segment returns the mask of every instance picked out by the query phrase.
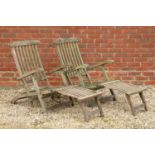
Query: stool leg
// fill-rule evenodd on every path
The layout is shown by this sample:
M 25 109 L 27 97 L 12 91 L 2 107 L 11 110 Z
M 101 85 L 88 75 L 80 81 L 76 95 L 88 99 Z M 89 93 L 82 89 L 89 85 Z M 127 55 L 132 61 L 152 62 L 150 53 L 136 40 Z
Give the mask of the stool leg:
M 74 106 L 74 104 L 75 100 L 71 97 L 69 97 L 69 99 L 71 102 L 71 104 L 69 105 Z
M 145 111 L 149 111 L 148 110 L 145 98 L 143 92 L 140 92 L 139 95 L 144 105 L 144 107 Z
M 87 123 L 89 121 L 89 117 L 88 114 L 85 109 L 84 104 L 83 102 L 78 102 L 84 116 L 84 119 Z
M 111 94 L 113 97 L 113 101 L 116 101 L 116 97 L 113 89 L 109 89 Z
M 104 115 L 101 104 L 99 98 L 100 97 L 95 97 L 95 100 L 97 104 L 98 108 L 100 112 L 100 116 L 103 117 L 104 117 Z
M 132 114 L 133 115 L 135 116 L 135 111 L 134 111 L 131 99 L 130 95 L 126 94 L 126 97 L 130 107 Z

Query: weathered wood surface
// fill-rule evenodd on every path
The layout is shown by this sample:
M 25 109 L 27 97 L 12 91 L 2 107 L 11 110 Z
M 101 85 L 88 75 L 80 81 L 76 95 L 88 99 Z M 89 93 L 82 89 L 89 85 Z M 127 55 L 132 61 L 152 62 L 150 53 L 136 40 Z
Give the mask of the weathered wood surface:
M 86 69 L 86 67 L 83 67 L 76 69 L 77 67 L 85 65 L 81 56 L 79 48 L 77 42 L 80 40 L 76 38 L 59 38 L 54 42 L 56 45 L 56 50 L 59 56 L 61 63 L 62 66 L 71 66 L 75 69 L 71 70 L 66 68 L 66 71 L 68 71 L 67 75 L 68 77 L 77 76 L 79 77 L 81 84 L 82 85 L 84 86 L 85 83 L 84 82 L 88 81 L 88 83 L 91 83 L 90 75 L 88 73 Z
M 78 38 L 58 38 L 54 43 L 56 46 L 56 50 L 59 56 L 62 67 L 68 65 L 73 67 L 73 69 L 70 69 L 66 70 L 65 75 L 62 75 L 61 73 L 63 81 L 65 81 L 65 85 L 69 85 L 72 83 L 70 82 L 66 82 L 69 81 L 70 77 L 74 77 L 75 76 L 79 78 L 80 85 L 84 87 L 86 87 L 90 89 L 99 89 L 105 86 L 99 85 L 95 85 L 91 78 L 89 72 L 87 71 L 98 67 L 101 71 L 103 76 L 103 80 L 102 83 L 110 80 L 108 76 L 107 72 L 105 69 L 105 65 L 108 64 L 113 63 L 113 60 L 108 60 L 102 61 L 102 62 L 95 65 L 90 66 L 84 63 L 82 58 L 78 44 L 79 40 Z
M 112 81 L 103 83 L 100 85 L 103 85 L 107 88 L 117 90 L 126 94 L 129 94 L 130 95 L 138 93 L 143 91 L 147 89 L 147 87 L 145 86 L 140 86 L 131 84 L 125 83 L 121 81 L 117 80 L 118 81 Z
M 10 48 L 11 47 L 14 60 L 18 71 L 19 75 L 18 79 L 22 81 L 24 86 L 26 89 L 26 95 L 18 96 L 20 97 L 15 97 L 13 100 L 13 102 L 15 102 L 20 99 L 25 98 L 30 98 L 34 96 L 37 96 L 40 103 L 43 111 L 46 111 L 45 102 L 44 104 L 42 90 L 40 86 L 39 87 L 39 82 L 44 81 L 46 82 L 47 87 L 50 87 L 49 84 L 48 80 L 43 67 L 39 53 L 38 47 L 39 41 L 35 40 L 28 40 L 26 41 L 17 41 L 9 44 Z M 52 93 L 49 90 L 48 94 Z M 33 92 L 32 90 L 33 87 Z
M 79 39 L 77 38 L 61 38 L 57 39 L 55 42 L 54 40 L 54 44 L 59 44 L 71 42 L 79 42 Z
M 33 40 L 29 41 L 19 41 L 11 43 L 10 44 L 11 49 L 12 47 L 12 52 L 14 60 L 16 64 L 17 69 L 19 73 L 19 77 L 18 79 L 22 81 L 26 89 L 26 93 L 14 98 L 13 100 L 14 104 L 17 100 L 25 98 L 30 98 L 30 102 L 35 95 L 37 97 L 39 101 L 42 108 L 42 111 L 45 112 L 47 108 L 43 99 L 43 97 L 46 93 L 50 95 L 51 93 L 56 91 L 58 93 L 62 95 L 64 95 L 68 97 L 72 100 L 73 98 L 78 100 L 78 102 L 86 100 L 90 98 L 97 97 L 102 94 L 100 93 L 102 92 L 96 92 L 88 89 L 75 86 L 61 87 L 63 88 L 55 89 L 51 89 L 53 88 L 49 86 L 49 83 L 44 70 L 39 53 L 37 45 L 39 44 L 39 41 Z M 62 50 L 69 50 L 70 54 L 74 54 L 72 49 L 73 48 L 77 49 L 76 45 L 74 45 L 70 48 L 69 47 L 65 45 L 65 46 L 61 45 L 62 53 L 64 57 L 64 58 L 67 62 L 69 59 L 69 55 L 62 52 L 65 52 Z M 46 81 L 47 86 L 43 89 L 39 86 L 39 82 L 43 80 Z M 86 121 L 88 121 L 87 113 L 83 107 L 83 103 L 81 107 L 82 108 L 84 116 Z M 101 114 L 102 110 L 102 109 L 98 100 L 97 99 L 97 104 Z M 80 58 L 78 62 L 82 62 L 82 58 Z M 70 63 L 74 62 L 73 58 L 70 62 Z M 62 67 L 58 69 L 56 70 L 60 70 L 64 68 Z M 75 40 L 73 39 L 72 41 L 73 45 Z
M 38 46 L 39 41 L 35 41 L 31 40 L 33 41 L 28 41 L 14 42 L 10 44 L 12 48 L 12 51 L 15 62 L 19 73 L 20 77 L 24 77 L 25 75 L 29 75 L 32 71 L 36 71 L 34 75 L 37 80 L 47 80 L 46 74 L 45 74 L 43 66 L 40 58 L 38 49 L 37 44 Z M 22 80 L 24 80 L 24 81 L 28 78 L 26 78 Z
M 64 87 L 54 90 L 57 92 L 61 94 L 66 96 L 70 96 L 71 98 L 76 99 L 82 112 L 84 116 L 84 120 L 87 121 L 89 121 L 91 117 L 94 117 L 92 116 L 96 113 L 99 113 L 102 118 L 104 116 L 101 104 L 100 105 L 100 101 L 99 99 L 102 93 L 103 92 L 98 92 L 91 90 L 81 87 L 77 86 L 67 86 L 69 87 Z M 95 98 L 95 101 L 97 105 L 98 109 L 94 111 L 88 112 L 85 107 L 85 102 L 83 102 L 87 100 L 91 98 Z
M 64 87 L 56 89 L 55 91 L 62 94 L 63 95 L 69 96 L 78 100 L 79 101 L 88 100 L 86 99 L 92 98 L 94 97 L 102 94 L 102 92 L 98 92 L 85 88 L 77 86 L 67 86 L 69 87 Z
M 32 45 L 37 45 L 41 42 L 37 40 L 26 40 L 24 41 L 19 41 L 13 42 L 9 44 L 7 44 L 11 47 L 25 46 Z

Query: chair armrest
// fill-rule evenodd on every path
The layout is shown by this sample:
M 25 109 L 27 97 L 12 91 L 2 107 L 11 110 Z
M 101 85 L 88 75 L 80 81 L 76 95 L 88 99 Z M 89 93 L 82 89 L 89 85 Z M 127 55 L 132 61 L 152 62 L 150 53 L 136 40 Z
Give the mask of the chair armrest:
M 34 74 L 35 73 L 39 72 L 40 71 L 45 71 L 42 69 L 35 69 L 37 70 L 33 70 L 18 77 L 17 79 L 20 80 L 23 78 L 25 78 Z
M 69 65 L 67 65 L 65 66 L 58 67 L 53 70 L 52 70 L 48 73 L 54 74 L 52 73 L 61 72 L 66 71 L 64 70 L 68 68 L 69 67 L 73 67 Z
M 103 66 L 107 64 L 110 64 L 114 62 L 114 60 L 106 60 L 102 62 L 88 67 L 87 69 L 90 70 L 98 67 Z
M 74 69 L 77 70 L 82 69 L 86 69 L 90 66 L 88 64 L 85 64 L 78 66 Z
M 68 73 L 80 70 L 81 69 L 88 69 L 86 68 L 90 65 L 86 64 L 82 64 L 84 65 L 80 65 L 74 68 L 73 66 L 70 70 L 67 71 L 67 73 Z

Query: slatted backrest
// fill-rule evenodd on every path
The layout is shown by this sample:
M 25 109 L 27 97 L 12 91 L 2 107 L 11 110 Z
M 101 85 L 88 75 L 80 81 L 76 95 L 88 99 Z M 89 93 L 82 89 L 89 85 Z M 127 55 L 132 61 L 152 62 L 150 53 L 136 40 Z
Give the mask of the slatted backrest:
M 10 43 L 9 45 L 12 49 L 12 52 L 14 60 L 16 64 L 16 66 L 20 76 L 26 75 L 27 74 L 33 71 L 37 70 L 37 73 L 33 75 L 35 76 L 35 77 L 38 81 L 47 79 L 46 75 L 45 75 L 43 66 L 39 55 L 38 48 L 37 46 L 40 42 L 36 40 L 30 40 L 26 41 L 18 41 Z M 25 78 L 24 80 L 29 80 L 29 78 Z
M 74 67 L 78 67 L 79 66 L 84 65 L 84 63 L 82 59 L 78 44 L 79 40 L 78 38 L 61 38 L 57 39 L 54 43 L 56 46 L 56 50 L 59 56 L 61 64 L 62 65 L 67 66 L 65 65 L 70 65 Z M 80 69 L 79 72 L 79 74 L 83 76 L 84 78 L 85 76 L 85 81 L 87 81 L 91 82 L 91 81 L 87 72 L 86 69 Z M 77 75 L 77 72 L 73 72 L 68 75 L 71 76 Z
M 63 39 L 65 38 L 60 38 L 58 39 L 53 43 L 56 44 L 56 48 L 59 55 L 60 59 L 62 65 L 71 65 L 75 67 L 79 66 L 84 64 L 84 63 L 81 57 L 78 45 L 77 44 L 79 40 L 76 38 L 67 38 Z

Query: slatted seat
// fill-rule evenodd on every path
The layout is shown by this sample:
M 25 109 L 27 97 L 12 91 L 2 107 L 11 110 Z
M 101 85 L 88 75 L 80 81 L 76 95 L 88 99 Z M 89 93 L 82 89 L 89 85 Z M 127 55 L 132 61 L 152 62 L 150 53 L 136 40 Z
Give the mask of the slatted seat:
M 108 60 L 102 61 L 102 62 L 91 66 L 87 64 L 84 63 L 81 56 L 80 51 L 78 44 L 79 40 L 78 38 L 58 38 L 54 43 L 55 47 L 56 45 L 56 50 L 60 59 L 61 64 L 62 66 L 56 70 L 50 72 L 52 73 L 56 73 L 61 74 L 62 78 L 63 81 L 65 85 L 71 85 L 72 83 L 71 77 L 78 77 L 79 81 L 80 81 L 79 85 L 88 88 L 92 90 L 98 90 L 106 87 L 107 88 L 109 89 L 114 101 L 116 101 L 114 90 L 118 90 L 125 93 L 133 115 L 135 115 L 134 110 L 134 109 L 131 102 L 130 97 L 132 94 L 139 93 L 140 96 L 143 102 L 145 110 L 147 110 L 146 103 L 144 97 L 143 92 L 146 88 L 142 87 L 144 88 L 138 86 L 129 84 L 119 81 L 111 81 L 107 74 L 106 70 L 105 69 L 105 65 L 110 64 L 114 62 L 113 60 Z M 101 70 L 103 76 L 103 80 L 100 82 L 93 82 L 90 76 L 88 71 L 96 69 L 97 67 Z
M 103 83 L 101 85 L 105 86 L 107 88 L 117 90 L 126 94 L 130 95 L 135 94 L 139 92 L 141 92 L 147 89 L 147 87 L 145 86 L 139 86 L 131 84 L 128 84 L 118 80 L 116 81 L 115 81 Z
M 102 92 L 98 92 L 84 88 L 77 86 L 69 86 L 67 87 L 63 87 L 55 90 L 56 92 L 66 96 L 70 96 L 71 98 L 76 99 L 81 108 L 84 115 L 84 117 L 85 121 L 89 121 L 91 117 L 97 113 L 100 113 L 101 118 L 102 117 L 104 116 L 102 108 L 100 103 L 100 99 L 99 101 L 101 94 L 102 96 Z M 90 112 L 86 111 L 84 104 L 85 103 L 84 101 L 89 99 L 91 98 L 95 98 L 95 100 L 97 104 L 98 108 L 97 109 Z
M 67 95 L 76 99 L 79 101 L 82 101 L 89 98 L 97 96 L 102 94 L 102 92 L 97 92 L 92 90 L 77 86 L 67 86 L 69 87 L 64 87 L 56 89 L 56 91 L 64 95 Z
M 147 111 L 148 110 L 147 107 L 145 98 L 143 94 L 144 91 L 148 89 L 147 88 L 146 86 L 137 86 L 132 84 L 128 84 L 118 80 L 116 81 L 115 81 L 103 83 L 101 84 L 103 85 L 107 88 L 119 91 L 123 93 L 125 93 L 127 99 L 131 109 L 133 115 L 135 115 L 135 113 L 136 109 L 143 108 Z M 133 107 L 131 99 L 131 95 L 135 95 L 133 94 L 139 94 L 139 95 L 142 100 L 142 104 L 135 107 Z

